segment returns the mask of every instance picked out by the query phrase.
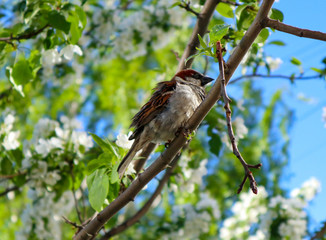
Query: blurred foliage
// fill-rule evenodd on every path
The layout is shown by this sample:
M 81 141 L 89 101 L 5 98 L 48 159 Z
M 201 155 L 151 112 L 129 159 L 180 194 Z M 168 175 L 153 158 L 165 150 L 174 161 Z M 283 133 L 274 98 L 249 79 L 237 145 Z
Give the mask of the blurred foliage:
M 116 171 L 119 162 L 127 150 L 114 142 L 119 133 L 127 133 L 131 118 L 146 101 L 157 82 L 171 79 L 191 34 L 196 18 L 189 12 L 178 7 L 184 1 L 98 1 L 94 0 L 72 1 L 53 0 L 41 1 L 16 0 L 0 2 L 0 106 L 1 110 L 0 151 L 0 193 L 11 187 L 19 188 L 0 197 L 0 239 L 15 239 L 14 235 L 27 239 L 50 239 L 48 233 L 55 231 L 55 239 L 70 239 L 74 233 L 69 226 L 62 223 L 58 212 L 71 220 L 80 224 L 75 207 L 74 197 L 81 212 L 81 219 L 85 220 L 114 200 L 123 186 L 127 187 L 134 176 L 125 177 L 120 184 Z M 216 239 L 224 221 L 232 215 L 230 209 L 240 199 L 236 192 L 244 173 L 242 167 L 228 146 L 224 110 L 221 103 L 217 103 L 204 120 L 187 150 L 183 152 L 179 165 L 152 210 L 117 239 L 169 239 L 184 231 L 184 239 Z M 240 151 L 246 160 L 253 164 L 262 162 L 262 169 L 254 172 L 258 185 L 265 187 L 269 199 L 278 195 L 285 196 L 286 192 L 279 185 L 289 158 L 288 149 L 290 140 L 288 133 L 293 122 L 293 112 L 283 99 L 283 91 L 276 91 L 270 100 L 264 99 L 263 92 L 250 79 L 230 86 L 240 93 L 232 98 L 233 122 Z M 209 26 L 210 34 L 199 38 L 201 44 L 198 55 L 208 55 L 195 58 L 194 68 L 216 78 L 218 74 L 218 66 L 215 61 L 215 41 L 220 40 L 230 53 L 239 42 L 257 14 L 259 4 L 254 0 L 240 0 L 238 6 L 220 2 Z M 254 74 L 261 71 L 271 74 L 273 67 L 262 50 L 271 32 L 265 28 L 259 35 L 240 67 Z M 149 198 L 157 183 L 155 179 L 137 198 L 134 205 L 129 205 L 105 225 L 109 229 L 131 216 Z M 194 207 L 192 211 L 207 220 L 205 227 L 197 231 L 193 237 L 187 237 L 187 212 L 176 217 L 175 206 Z M 284 17 L 281 11 L 273 8 L 270 18 L 282 21 Z M 294 71 L 302 74 L 301 61 L 293 57 L 291 63 L 297 67 Z M 194 1 L 189 7 L 199 12 L 205 1 Z M 326 74 L 326 60 L 322 68 L 310 68 L 322 76 Z M 42 201 L 48 201 L 47 211 L 55 211 L 42 216 Z M 214 204 L 203 207 L 199 204 L 205 197 Z M 160 146 L 149 162 L 153 160 L 164 148 Z M 286 45 L 281 40 L 268 43 L 280 46 Z M 91 131 L 95 147 L 90 142 L 90 136 L 85 133 Z M 281 223 L 275 222 L 272 229 L 278 229 Z M 75 118 L 82 122 L 82 126 L 77 125 Z

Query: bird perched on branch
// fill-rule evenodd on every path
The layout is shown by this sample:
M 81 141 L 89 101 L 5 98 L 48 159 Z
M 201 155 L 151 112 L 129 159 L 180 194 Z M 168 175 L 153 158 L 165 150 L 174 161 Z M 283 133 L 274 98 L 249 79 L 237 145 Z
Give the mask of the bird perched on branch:
M 132 119 L 131 127 L 135 127 L 133 134 L 128 138 L 135 141 L 129 151 L 121 162 L 118 168 L 119 177 L 122 178 L 128 166 L 135 156 L 137 152 L 146 146 L 150 143 L 171 142 L 174 138 L 176 133 L 184 126 L 186 122 L 192 115 L 196 109 L 205 98 L 205 93 L 204 86 L 213 80 L 213 79 L 191 69 L 187 69 L 179 72 L 169 81 L 160 82 L 154 90 L 155 91 L 149 100 Z

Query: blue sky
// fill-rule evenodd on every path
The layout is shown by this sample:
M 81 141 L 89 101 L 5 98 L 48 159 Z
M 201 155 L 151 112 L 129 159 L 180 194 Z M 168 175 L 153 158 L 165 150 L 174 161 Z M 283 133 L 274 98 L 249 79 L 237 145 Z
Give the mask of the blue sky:
M 282 184 L 284 188 L 289 189 L 300 187 L 303 182 L 314 176 L 322 183 L 322 190 L 308 207 L 308 211 L 311 217 L 311 226 L 313 229 L 322 221 L 326 221 L 326 131 L 325 124 L 322 120 L 322 107 L 326 107 L 326 84 L 325 80 L 315 80 L 297 81 L 292 85 L 288 80 L 280 79 L 260 79 L 257 84 L 261 86 L 264 90 L 264 96 L 267 100 L 278 89 L 284 89 L 286 102 L 295 110 L 295 121 L 292 129 L 289 134 L 291 139 L 290 152 L 290 161 L 286 172 L 288 176 Z M 290 75 L 292 73 L 297 71 L 296 66 L 290 63 L 291 56 L 300 59 L 306 76 L 317 74 L 310 70 L 310 67 L 321 67 L 321 61 L 326 55 L 326 43 L 321 41 L 299 37 L 279 32 L 275 32 L 270 36 L 269 41 L 274 40 L 283 40 L 287 45 L 283 47 L 276 47 L 270 46 L 266 47 L 265 52 L 272 57 L 280 57 L 283 63 L 279 69 L 272 74 Z M 273 7 L 281 10 L 284 14 L 284 23 L 297 27 L 326 32 L 326 0 L 307 1 L 281 0 L 275 3 Z M 303 93 L 306 97 L 314 99 L 311 103 L 306 103 L 302 101 L 298 100 L 297 96 Z

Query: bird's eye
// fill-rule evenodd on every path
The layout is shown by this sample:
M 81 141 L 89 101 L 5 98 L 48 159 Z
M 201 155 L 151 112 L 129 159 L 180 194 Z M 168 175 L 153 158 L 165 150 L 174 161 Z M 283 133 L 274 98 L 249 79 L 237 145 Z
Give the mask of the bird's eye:
M 201 76 L 197 73 L 196 72 L 193 76 L 194 78 L 199 79 L 200 77 Z

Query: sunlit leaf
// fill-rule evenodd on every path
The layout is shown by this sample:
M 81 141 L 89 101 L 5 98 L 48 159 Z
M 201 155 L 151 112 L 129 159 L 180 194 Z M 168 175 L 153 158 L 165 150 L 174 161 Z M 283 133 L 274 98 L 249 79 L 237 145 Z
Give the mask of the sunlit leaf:
M 87 178 L 87 184 L 89 191 L 89 201 L 93 209 L 97 211 L 101 211 L 104 200 L 105 200 L 108 193 L 109 187 L 109 178 L 107 174 L 105 173 L 105 169 L 98 169 L 89 176 Z
M 224 17 L 229 18 L 233 18 L 234 16 L 233 10 L 230 4 L 225 3 L 221 2 L 217 5 L 216 10 Z
M 294 57 L 292 57 L 290 62 L 295 65 L 299 66 L 302 65 L 301 61 Z
M 209 34 L 210 38 L 210 43 L 216 43 L 216 42 L 221 40 L 228 32 L 230 25 L 216 25 L 211 29 Z

